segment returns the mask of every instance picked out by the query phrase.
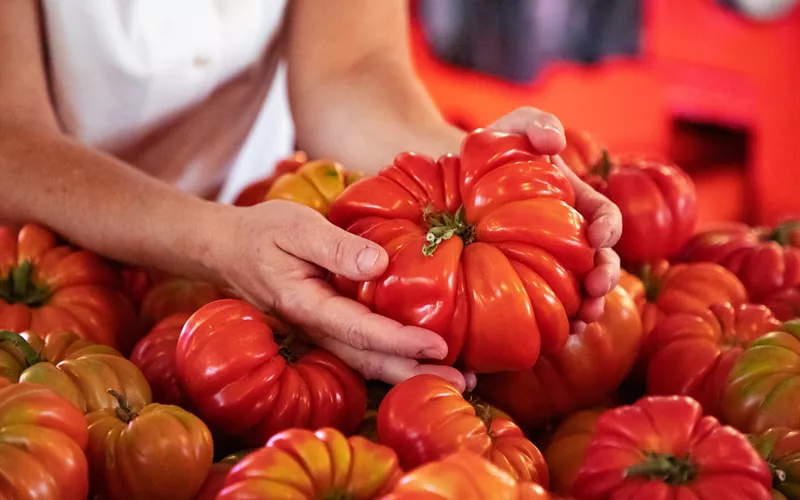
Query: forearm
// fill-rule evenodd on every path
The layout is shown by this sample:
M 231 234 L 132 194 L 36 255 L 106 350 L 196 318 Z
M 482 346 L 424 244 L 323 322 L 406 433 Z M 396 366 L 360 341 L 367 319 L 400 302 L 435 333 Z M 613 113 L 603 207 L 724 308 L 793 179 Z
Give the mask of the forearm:
M 60 133 L 43 128 L 0 124 L 0 177 L 3 187 L 3 195 L 0 199 L 0 219 L 15 223 L 38 222 L 51 228 L 73 242 L 109 257 L 134 264 L 157 267 L 203 278 L 210 278 L 203 265 L 208 249 L 204 224 L 216 219 L 224 207 L 192 196 L 150 177 L 107 155 L 83 146 Z

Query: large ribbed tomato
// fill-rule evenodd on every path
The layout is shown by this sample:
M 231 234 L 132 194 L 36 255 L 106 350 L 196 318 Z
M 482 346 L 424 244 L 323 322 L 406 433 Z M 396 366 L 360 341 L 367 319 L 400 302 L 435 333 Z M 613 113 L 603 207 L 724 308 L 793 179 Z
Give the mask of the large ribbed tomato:
M 518 482 L 512 477 L 485 459 L 467 450 L 450 455 L 442 460 L 429 463 L 410 472 L 401 478 L 391 494 L 380 500 L 550 500 L 550 495 L 539 485 L 534 483 Z
M 762 432 L 772 427 L 787 427 L 800 430 L 800 320 L 794 320 L 784 324 L 781 331 L 771 332 L 755 341 L 739 357 L 732 369 L 727 381 L 724 393 L 723 412 L 724 420 L 744 432 L 753 433 Z
M 384 246 L 391 259 L 384 275 L 373 281 L 358 284 L 337 276 L 333 283 L 342 293 L 403 324 L 423 327 L 442 335 L 449 347 L 446 363 L 453 363 L 459 355 L 466 368 L 483 373 L 514 369 L 531 369 L 541 350 L 546 353 L 557 352 L 567 340 L 570 318 L 576 315 L 582 299 L 581 280 L 594 266 L 594 250 L 586 240 L 584 219 L 573 207 L 575 200 L 573 189 L 564 174 L 544 157 L 535 153 L 527 137 L 480 129 L 465 136 L 460 157 L 445 155 L 437 161 L 422 155 L 403 153 L 377 176 L 353 184 L 331 206 L 328 219 L 339 226 Z
M 756 227 L 752 228 L 741 223 L 733 223 L 698 234 L 687 243 L 681 253 L 681 259 L 694 262 L 709 261 L 723 265 L 737 275 L 744 284 L 752 299 L 759 302 L 769 294 L 785 288 L 800 284 L 800 221 L 791 221 L 774 228 Z
M 750 436 L 751 443 L 769 465 L 772 473 L 773 500 L 800 500 L 800 430 L 779 427 L 770 429 L 760 434 Z
M 687 395 L 698 401 L 706 414 L 721 417 L 721 403 L 726 381 L 733 365 L 744 350 L 757 338 L 779 328 L 781 324 L 765 306 L 757 304 L 743 304 L 735 307 L 730 304 L 714 304 L 701 314 L 689 313 L 678 313 L 667 317 L 658 324 L 647 338 L 647 389 L 650 394 L 676 395 Z
M 52 391 L 38 384 L 21 383 L 4 386 L 0 382 L 0 498 L 11 500 L 85 500 L 89 491 L 87 462 L 83 451 L 86 447 L 88 438 L 87 426 L 82 413 L 67 401 Z
M 577 412 L 571 415 L 561 422 L 551 436 L 543 453 L 550 472 L 550 484 L 552 491 L 564 495 L 572 495 L 573 485 L 579 469 L 582 465 L 597 425 L 597 421 L 605 410 L 601 407 Z
M 392 488 L 402 473 L 395 453 L 389 448 L 372 442 L 359 436 L 346 437 L 335 429 L 323 428 L 316 431 L 301 429 L 291 429 L 275 435 L 267 443 L 265 447 L 246 456 L 228 473 L 225 486 L 215 500 L 281 499 L 312 500 L 340 499 L 365 500 L 379 499 Z
M 571 128 L 565 128 L 566 146 L 559 155 L 568 167 L 580 177 L 584 177 L 590 173 L 593 167 L 597 166 L 603 159 L 604 149 L 591 134 L 585 131 Z
M 43 338 L 33 333 L 27 332 L 21 334 L 0 330 L 0 374 L 13 382 L 35 382 L 48 387 L 67 399 L 85 413 L 115 406 L 115 399 L 107 393 L 110 388 L 124 395 L 134 404 L 143 405 L 151 402 L 151 393 L 148 383 L 138 368 L 110 347 L 85 340 L 71 333 L 50 333 Z
M 633 157 L 627 157 L 611 162 L 607 158 L 598 164 L 586 178 L 587 182 L 617 205 L 622 213 L 624 230 L 615 249 L 625 263 L 652 263 L 665 258 L 669 258 L 678 253 L 683 245 L 693 234 L 697 220 L 697 203 L 695 187 L 689 175 L 675 165 L 664 161 Z
M 772 310 L 776 318 L 782 321 L 788 321 L 796 318 L 800 318 L 800 284 L 792 287 L 786 288 L 770 294 L 759 301 Z
M 702 409 L 696 401 L 684 396 L 649 396 L 632 405 L 619 407 L 605 412 L 599 419 L 583 465 L 579 470 L 573 488 L 575 496 L 583 500 L 602 500 L 615 499 L 638 500 L 668 499 L 683 500 L 770 500 L 771 475 L 769 469 L 745 436 L 731 427 L 723 426 L 712 416 L 703 416 Z
M 161 321 L 146 335 L 137 343 L 132 352 L 130 359 L 141 371 L 149 383 L 154 401 L 159 403 L 180 406 L 186 408 L 190 408 L 190 401 L 179 381 L 176 365 L 176 350 L 181 331 L 191 314 L 183 313 L 179 313 L 168 316 Z
M 276 344 L 266 316 L 248 303 L 233 299 L 223 299 L 204 306 L 192 315 L 183 328 L 176 351 L 176 365 L 181 382 L 199 415 L 210 425 L 232 435 L 240 436 L 249 444 L 261 445 L 277 432 L 293 427 L 311 428 L 334 427 L 348 434 L 356 428 L 366 409 L 366 390 L 363 378 L 325 349 L 314 348 L 304 352 L 297 352 L 297 345 Z
M 637 307 L 628 293 L 618 286 L 606 296 L 604 315 L 600 321 L 591 324 L 581 333 L 570 336 L 564 348 L 557 353 L 543 356 L 531 370 L 497 373 L 479 377 L 477 391 L 484 399 L 505 411 L 520 424 L 529 427 L 539 426 L 550 420 L 599 403 L 622 383 L 636 360 L 639 352 L 642 336 L 642 325 Z
M 377 418 L 378 441 L 396 450 L 404 468 L 408 470 L 432 461 L 438 460 L 458 451 L 467 450 L 485 457 L 514 478 L 523 481 L 540 483 L 546 487 L 549 479 L 546 463 L 538 448 L 525 437 L 519 427 L 510 420 L 492 417 L 489 408 L 483 405 L 472 406 L 452 384 L 435 375 L 423 374 L 402 382 L 389 391 L 379 407 Z
M 126 295 L 121 292 L 122 278 L 107 262 L 91 252 L 59 244 L 55 235 L 41 226 L 27 225 L 17 232 L 7 227 L 0 227 L 0 328 L 17 332 L 31 330 L 41 334 L 69 331 L 89 340 L 111 346 L 125 354 L 134 344 L 135 311 Z
M 160 321 L 171 315 L 178 313 L 192 314 L 203 305 L 225 297 L 220 289 L 210 283 L 179 277 L 169 277 L 153 285 L 143 297 L 140 310 L 140 323 L 143 331 L 147 331 Z

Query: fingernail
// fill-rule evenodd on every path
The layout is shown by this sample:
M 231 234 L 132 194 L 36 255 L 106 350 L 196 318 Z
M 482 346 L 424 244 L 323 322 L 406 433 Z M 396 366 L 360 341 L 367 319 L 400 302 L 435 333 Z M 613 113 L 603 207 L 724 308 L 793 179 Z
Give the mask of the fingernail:
M 365 273 L 371 272 L 377 261 L 379 256 L 379 252 L 375 247 L 368 246 L 360 251 L 357 256 L 357 267 L 360 272 Z
M 419 352 L 419 356 L 420 358 L 441 360 L 445 358 L 444 354 L 439 351 L 435 349 L 425 349 Z

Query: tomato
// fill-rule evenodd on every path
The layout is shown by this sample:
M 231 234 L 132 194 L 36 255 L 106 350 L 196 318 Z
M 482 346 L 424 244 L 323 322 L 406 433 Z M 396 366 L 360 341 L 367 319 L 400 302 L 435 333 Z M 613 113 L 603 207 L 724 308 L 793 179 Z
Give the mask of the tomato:
M 800 496 L 800 431 L 786 428 L 772 428 L 760 434 L 750 436 L 751 443 L 768 464 L 772 473 L 773 500 L 797 500 Z
M 171 277 L 156 284 L 147 292 L 143 298 L 140 310 L 140 320 L 144 331 L 149 330 L 158 322 L 173 314 L 180 313 L 191 314 L 205 304 L 224 298 L 224 294 L 215 286 L 209 283 L 178 277 Z
M 236 206 L 249 207 L 265 201 L 265 196 L 274 182 L 276 178 L 282 175 L 295 172 L 300 166 L 308 161 L 306 153 L 302 151 L 296 151 L 290 156 L 278 162 L 272 175 L 259 181 L 252 183 L 244 188 L 237 197 L 233 204 Z
M 566 147 L 559 155 L 569 168 L 579 176 L 584 177 L 589 174 L 591 170 L 603 160 L 605 151 L 591 134 L 585 131 L 569 128 L 565 128 L 566 143 Z
M 794 320 L 784 324 L 781 331 L 775 331 L 763 336 L 754 342 L 743 352 L 734 365 L 726 382 L 723 405 L 723 414 L 727 422 L 744 432 L 753 433 L 762 432 L 772 427 L 787 427 L 800 430 L 800 320 Z
M 525 136 L 480 129 L 465 136 L 460 157 L 444 156 L 437 161 L 422 155 L 403 153 L 378 175 L 352 185 L 330 206 L 329 219 L 336 225 L 384 246 L 391 258 L 386 272 L 374 281 L 357 284 L 338 276 L 331 279 L 340 292 L 365 304 L 375 312 L 406 324 L 425 328 L 440 334 L 448 343 L 447 365 L 460 358 L 466 368 L 478 373 L 530 369 L 539 357 L 540 349 L 546 354 L 561 350 L 569 334 L 569 319 L 576 315 L 582 299 L 581 280 L 594 266 L 594 250 L 586 240 L 584 219 L 574 208 L 574 191 L 564 174 L 544 157 L 536 154 Z
M 54 392 L 38 384 L 20 383 L 0 387 L 0 498 L 12 500 L 86 500 L 88 493 L 88 467 L 83 451 L 86 447 L 88 438 L 87 427 L 81 412 Z
M 224 489 L 217 495 L 217 500 L 227 500 L 265 498 L 281 498 L 303 500 L 338 499 L 368 500 L 377 498 L 389 491 L 402 473 L 395 453 L 391 449 L 358 436 L 347 438 L 337 430 L 330 428 L 323 428 L 316 431 L 301 429 L 291 429 L 275 435 L 267 443 L 265 447 L 246 456 L 229 472 Z
M 556 429 L 552 435 L 543 453 L 549 468 L 551 489 L 555 492 L 566 495 L 572 494 L 573 485 L 579 469 L 583 463 L 586 453 L 595 431 L 598 419 L 605 409 L 600 408 L 578 411 L 566 418 Z
M 448 456 L 442 460 L 429 463 L 414 470 L 402 477 L 390 495 L 381 500 L 492 500 L 496 499 L 513 500 L 548 500 L 551 496 L 540 486 L 533 483 L 519 483 L 511 476 L 480 456 L 467 451 L 463 451 Z
M 800 221 L 790 221 L 773 229 L 761 227 L 752 228 L 741 223 L 732 223 L 698 234 L 687 243 L 680 256 L 683 261 L 711 261 L 722 265 L 736 274 L 744 284 L 752 299 L 758 302 L 770 294 L 786 288 L 800 284 Z
M 107 346 L 87 341 L 73 334 L 63 333 L 50 333 L 43 338 L 29 332 L 18 334 L 8 331 L 0 331 L 0 376 L 5 376 L 13 382 L 36 382 L 48 387 L 64 397 L 85 413 L 115 406 L 115 399 L 107 393 L 110 388 L 123 394 L 134 404 L 142 405 L 151 402 L 151 392 L 146 380 L 138 368 L 118 352 Z
M 282 172 L 251 185 L 242 192 L 234 203 L 238 206 L 251 206 L 265 201 L 278 199 L 296 202 L 309 207 L 325 215 L 331 202 L 337 198 L 346 187 L 360 179 L 363 174 L 345 172 L 344 167 L 337 162 L 328 160 L 319 160 L 308 162 L 302 157 L 300 161 L 290 160 L 286 162 Z
M 727 378 L 733 365 L 746 347 L 759 337 L 779 328 L 781 324 L 764 305 L 744 304 L 735 307 L 729 304 L 714 304 L 702 314 L 680 313 L 669 316 L 657 325 L 648 338 L 650 354 L 647 376 L 648 393 L 666 395 L 677 394 L 690 396 L 701 404 L 706 414 L 720 417 L 722 395 Z
M 266 316 L 248 303 L 233 299 L 223 299 L 204 306 L 192 315 L 185 325 L 179 339 L 176 354 L 176 365 L 181 382 L 198 413 L 205 421 L 231 435 L 240 436 L 247 444 L 261 445 L 277 432 L 293 427 L 313 428 L 333 427 L 349 434 L 355 429 L 366 410 L 366 390 L 363 378 L 326 350 L 317 348 L 302 352 L 302 346 L 276 344 Z
M 397 385 L 385 397 L 378 410 L 377 427 L 379 442 L 390 447 L 396 451 L 404 468 L 408 470 L 432 461 L 438 460 L 458 451 L 467 450 L 487 458 L 515 479 L 540 483 L 546 487 L 548 482 L 547 466 L 539 450 L 523 434 L 519 427 L 510 420 L 492 417 L 489 408 L 482 405 L 474 406 L 464 398 L 455 386 L 435 375 L 424 374 L 416 376 Z
M 230 454 L 220 461 L 213 464 L 205 481 L 200 490 L 196 495 L 193 500 L 215 500 L 219 492 L 224 488 L 227 475 L 233 467 L 241 461 L 249 452 Z
M 624 230 L 615 249 L 623 261 L 629 263 L 650 263 L 675 256 L 694 232 L 697 220 L 697 199 L 694 185 L 690 177 L 676 165 L 660 160 L 635 157 L 625 157 L 611 163 L 607 158 L 595 167 L 585 180 L 619 207 L 622 214 Z
M 768 467 L 748 441 L 747 437 L 730 427 L 721 425 L 713 416 L 703 416 L 701 406 L 691 398 L 680 396 L 652 396 L 641 399 L 633 405 L 614 408 L 600 416 L 584 462 L 578 472 L 574 485 L 575 496 L 584 500 L 629 499 L 686 499 L 770 500 L 771 476 Z
M 788 321 L 795 318 L 800 318 L 800 285 L 786 288 L 770 294 L 759 301 L 771 309 L 776 317 L 782 321 Z
M 123 282 L 122 287 L 123 293 L 127 296 L 134 306 L 138 308 L 144 296 L 153 285 L 153 281 L 149 272 L 145 269 L 140 267 L 124 266 L 119 266 Z
M 55 234 L 39 226 L 26 224 L 18 233 L 7 227 L 0 227 L 0 329 L 18 332 L 31 330 L 41 334 L 68 331 L 88 340 L 108 345 L 126 354 L 135 341 L 132 330 L 135 324 L 135 313 L 129 299 L 121 292 L 122 278 L 108 263 L 93 253 L 58 244 Z
M 721 266 L 712 263 L 678 264 L 670 266 L 666 261 L 660 261 L 654 264 L 642 266 L 639 274 L 644 286 L 640 288 L 633 286 L 643 295 L 634 295 L 634 300 L 640 304 L 645 339 L 655 325 L 668 315 L 682 312 L 702 314 L 710 305 L 717 303 L 727 303 L 738 305 L 748 302 L 748 295 L 742 283 L 732 273 Z
M 153 403 L 140 408 L 132 408 L 122 396 L 111 391 L 118 400 L 118 407 L 95 411 L 86 416 L 89 438 L 86 454 L 90 467 L 92 490 L 110 500 L 187 500 L 192 498 L 200 489 L 210 469 L 213 459 L 213 444 L 210 432 L 202 421 L 190 413 L 176 406 Z
M 536 427 L 550 420 L 599 403 L 620 385 L 631 369 L 638 355 L 642 336 L 642 326 L 640 316 L 634 301 L 621 287 L 617 287 L 606 296 L 604 315 L 601 320 L 587 326 L 582 333 L 570 336 L 564 348 L 557 353 L 543 356 L 531 370 L 499 373 L 479 377 L 477 393 L 489 402 L 506 411 L 520 424 L 527 427 Z
M 176 349 L 182 328 L 191 315 L 186 313 L 177 313 L 167 317 L 161 321 L 145 336 L 137 343 L 132 352 L 130 359 L 141 371 L 148 382 L 152 391 L 153 401 L 164 404 L 176 405 L 185 408 L 190 408 L 190 401 L 180 383 L 176 365 Z

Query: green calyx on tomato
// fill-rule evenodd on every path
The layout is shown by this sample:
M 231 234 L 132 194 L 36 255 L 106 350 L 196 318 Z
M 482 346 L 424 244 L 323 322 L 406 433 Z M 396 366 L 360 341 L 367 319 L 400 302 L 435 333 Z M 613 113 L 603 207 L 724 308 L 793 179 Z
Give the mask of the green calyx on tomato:
M 653 278 L 651 274 L 651 267 L 649 263 L 642 265 L 638 275 L 645 288 L 645 297 L 647 301 L 652 303 L 656 301 L 661 290 L 659 284 L 658 280 Z
M 118 401 L 118 406 L 116 410 L 117 417 L 125 423 L 129 423 L 138 417 L 138 413 L 133 410 L 125 397 L 122 394 L 110 388 L 107 392 Z
M 21 303 L 30 307 L 38 307 L 44 305 L 50 295 L 49 290 L 45 287 L 34 284 L 31 279 L 33 271 L 33 266 L 31 262 L 26 260 L 15 268 L 10 269 L 7 277 L 0 280 L 0 297 L 9 303 Z
M 45 361 L 21 335 L 7 330 L 0 330 L 0 342 L 8 342 L 21 351 L 22 355 L 24 356 L 27 367 L 30 367 Z
M 697 474 L 697 470 L 694 464 L 690 460 L 688 455 L 683 458 L 678 458 L 671 455 L 658 454 L 654 453 L 647 453 L 646 458 L 642 463 L 632 466 L 625 471 L 625 477 L 639 477 L 651 480 L 661 481 L 669 485 L 683 485 L 688 483 L 694 479 Z
M 423 247 L 422 251 L 425 256 L 432 256 L 440 243 L 454 236 L 458 236 L 464 241 L 464 245 L 468 245 L 474 241 L 474 227 L 468 224 L 465 217 L 463 204 L 452 217 L 444 212 L 434 212 L 432 206 L 428 205 L 423 212 L 423 218 L 428 227 L 428 231 L 426 235 L 426 243 Z
M 800 220 L 794 220 L 792 221 L 788 221 L 776 226 L 772 232 L 767 234 L 767 240 L 771 240 L 776 242 L 783 246 L 787 246 L 791 244 L 790 237 L 793 232 L 800 230 Z
M 281 357 L 283 357 L 287 365 L 291 365 L 295 363 L 299 358 L 300 353 L 296 353 L 296 349 L 293 349 L 294 334 L 288 334 L 280 344 L 278 352 Z
M 607 149 L 603 149 L 601 158 L 597 163 L 592 166 L 590 171 L 604 180 L 608 177 L 613 165 L 609 154 Z
M 349 493 L 337 489 L 327 493 L 323 496 L 322 500 L 355 500 L 355 496 Z

